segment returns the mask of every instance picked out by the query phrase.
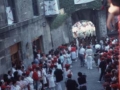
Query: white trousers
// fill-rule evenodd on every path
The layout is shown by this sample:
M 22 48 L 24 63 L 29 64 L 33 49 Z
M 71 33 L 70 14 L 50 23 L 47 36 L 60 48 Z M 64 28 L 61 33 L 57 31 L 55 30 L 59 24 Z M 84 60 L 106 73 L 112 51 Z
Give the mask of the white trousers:
M 57 82 L 56 85 L 56 90 L 62 90 L 61 82 Z
M 88 56 L 87 59 L 87 67 L 88 69 L 92 69 L 92 56 Z

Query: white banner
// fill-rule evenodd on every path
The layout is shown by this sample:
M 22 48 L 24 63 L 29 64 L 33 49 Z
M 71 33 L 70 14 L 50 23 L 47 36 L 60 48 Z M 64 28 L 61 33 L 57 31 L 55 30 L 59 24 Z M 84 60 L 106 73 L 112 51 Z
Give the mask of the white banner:
M 51 1 L 44 1 L 44 6 L 45 4 L 44 8 L 45 6 L 45 14 L 46 16 L 59 14 L 59 9 L 57 0 L 53 0 Z
M 81 4 L 88 3 L 93 1 L 95 0 L 74 0 L 74 4 Z
M 13 24 L 14 20 L 13 21 L 13 16 L 12 11 L 10 7 L 6 7 L 7 18 L 8 24 L 9 25 Z

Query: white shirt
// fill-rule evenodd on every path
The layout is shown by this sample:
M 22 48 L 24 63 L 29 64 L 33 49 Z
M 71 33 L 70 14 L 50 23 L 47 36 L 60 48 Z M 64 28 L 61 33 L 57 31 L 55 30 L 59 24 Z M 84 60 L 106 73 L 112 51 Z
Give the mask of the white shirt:
M 114 39 L 112 42 L 112 44 L 116 44 L 117 43 L 117 39 Z
M 76 59 L 77 57 L 77 55 L 75 51 L 73 52 L 71 52 L 71 57 L 72 59 Z
M 20 86 L 18 85 L 14 86 L 13 84 L 11 87 L 11 90 L 21 90 Z
M 51 88 L 55 87 L 54 76 L 52 74 L 48 74 L 47 76 L 49 83 L 49 88 Z
M 40 71 L 38 71 L 38 77 L 41 77 L 42 76 Z
M 100 44 L 96 44 L 95 47 L 95 49 L 100 49 L 101 47 L 101 45 Z
M 57 68 L 62 70 L 62 68 L 61 64 L 58 64 L 57 62 Z
M 68 50 L 71 51 L 71 46 L 68 46 Z
M 37 54 L 38 59 L 40 60 L 41 59 L 41 55 L 39 54 Z
M 64 74 L 66 79 L 68 74 L 72 74 L 73 75 L 72 71 L 69 69 L 70 70 L 66 70 L 64 67 Z
M 32 79 L 33 72 L 32 70 L 29 75 Z
M 17 70 L 19 75 L 22 76 L 23 72 L 21 70 Z
M 13 74 L 16 70 L 13 66 L 12 68 L 12 72 Z
M 108 51 L 109 51 L 110 46 L 108 44 L 106 47 L 105 45 L 105 50 Z
M 59 57 L 59 58 L 62 64 L 64 61 L 64 56 L 63 55 Z
M 80 48 L 79 53 L 80 54 L 84 55 L 85 54 L 85 50 L 82 46 L 82 48 Z
M 93 50 L 91 49 L 87 49 L 86 51 L 86 55 L 93 55 Z

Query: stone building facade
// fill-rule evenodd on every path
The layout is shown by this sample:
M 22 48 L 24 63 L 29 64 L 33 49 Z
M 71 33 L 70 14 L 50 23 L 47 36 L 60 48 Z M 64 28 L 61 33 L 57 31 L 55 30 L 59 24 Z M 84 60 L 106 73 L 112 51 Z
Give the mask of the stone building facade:
M 53 48 L 55 48 L 64 43 L 68 43 L 70 40 L 69 34 L 68 33 L 70 28 L 68 24 L 63 23 L 63 25 L 57 29 L 51 31 L 50 28 L 49 24 L 48 24 L 46 19 L 44 15 L 43 2 L 43 0 L 0 0 L 0 75 L 7 72 L 11 67 L 12 65 L 11 63 L 16 60 L 22 60 L 24 63 L 26 67 L 31 64 L 31 63 L 33 60 L 33 44 L 36 43 L 41 51 L 45 53 L 46 53 Z M 11 7 L 14 11 L 13 11 L 15 15 L 13 15 L 14 17 L 13 19 L 15 20 L 13 24 L 9 25 L 8 26 L 6 10 L 7 7 Z M 12 5 L 11 2 L 6 1 L 14 1 L 14 3 Z M 36 10 L 36 7 L 38 11 L 33 11 Z M 58 36 L 57 38 L 55 37 Z M 34 2 L 35 1 L 37 2 Z
M 68 18 L 61 26 L 56 29 L 51 30 L 51 29 L 47 20 L 44 14 L 43 0 L 0 0 L 0 75 L 7 72 L 11 67 L 12 65 L 11 63 L 16 61 L 17 60 L 22 60 L 24 63 L 26 67 L 31 64 L 31 63 L 33 60 L 33 44 L 36 44 L 38 49 L 42 52 L 46 53 L 47 54 L 49 50 L 57 48 L 59 45 L 71 42 L 73 39 L 71 31 L 72 21 L 71 17 Z M 6 8 L 10 6 L 13 13 L 13 21 L 14 23 L 10 25 L 8 23 L 8 16 L 6 12 Z M 103 31 L 101 30 L 101 28 L 97 26 L 101 25 L 99 23 L 100 18 L 98 18 L 99 14 L 103 14 L 102 12 L 96 11 L 96 13 L 95 14 L 98 21 L 94 21 L 98 24 L 95 25 L 98 27 L 96 32 L 100 37 L 103 36 L 98 34 Z M 106 17 L 104 14 L 104 18 Z M 89 18 L 85 18 L 88 19 L 89 21 Z M 89 14 L 84 14 L 87 15 Z

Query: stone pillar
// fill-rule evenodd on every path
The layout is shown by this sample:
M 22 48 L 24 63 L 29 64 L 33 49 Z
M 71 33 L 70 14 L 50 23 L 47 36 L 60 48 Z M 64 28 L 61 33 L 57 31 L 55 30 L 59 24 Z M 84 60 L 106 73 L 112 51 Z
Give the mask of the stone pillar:
M 7 19 L 6 14 L 4 3 L 4 0 L 0 0 L 0 27 L 2 27 L 6 25 L 7 25 L 7 20 L 6 17 Z
M 102 37 L 106 37 L 107 36 L 107 32 L 106 19 L 107 19 L 106 16 L 106 10 L 101 10 L 99 11 L 98 12 L 98 26 L 100 37 L 101 38 Z

